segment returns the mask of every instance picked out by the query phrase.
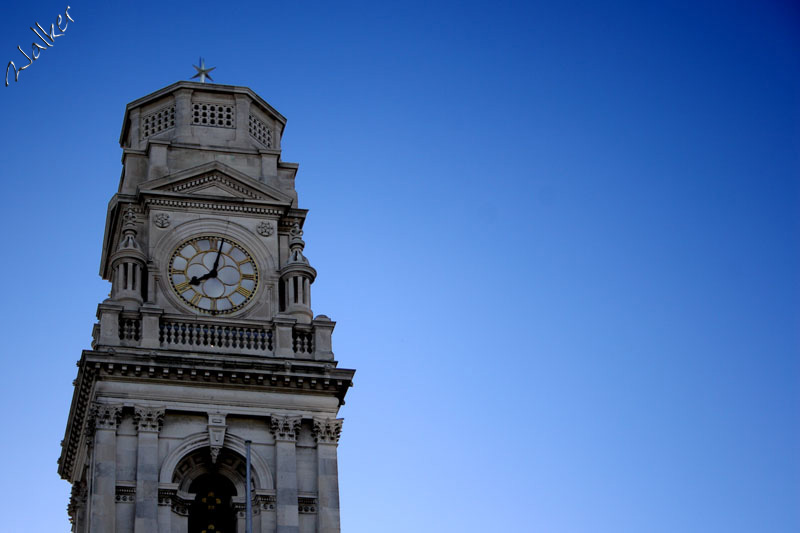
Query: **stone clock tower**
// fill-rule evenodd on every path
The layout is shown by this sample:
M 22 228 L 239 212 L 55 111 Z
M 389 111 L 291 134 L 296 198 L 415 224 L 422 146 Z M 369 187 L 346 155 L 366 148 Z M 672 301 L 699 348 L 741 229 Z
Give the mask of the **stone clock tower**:
M 109 203 L 100 269 L 101 276 L 112 283 L 110 295 L 98 307 L 91 348 L 81 355 L 58 471 L 73 487 L 68 509 L 74 533 L 243 533 L 249 520 L 254 532 L 339 532 L 337 447 L 343 420 L 336 418 L 355 371 L 338 368 L 330 343 L 335 323 L 324 315 L 312 315 L 311 289 L 317 273 L 304 255 L 303 225 L 307 211 L 299 208 L 294 183 L 298 165 L 279 160 L 285 118 L 247 87 L 179 82 L 128 104 L 122 128 L 123 170 L 118 190 Z

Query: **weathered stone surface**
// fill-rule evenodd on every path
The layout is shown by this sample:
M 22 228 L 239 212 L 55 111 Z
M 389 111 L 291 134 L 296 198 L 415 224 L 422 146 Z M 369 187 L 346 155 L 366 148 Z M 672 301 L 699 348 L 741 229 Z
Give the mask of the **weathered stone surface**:
M 253 522 L 255 532 L 339 532 L 339 505 L 336 448 L 342 425 L 337 416 L 355 371 L 338 368 L 330 342 L 335 323 L 323 314 L 312 319 L 311 292 L 316 273 L 306 256 L 302 228 L 307 212 L 299 208 L 294 183 L 298 165 L 280 160 L 284 118 L 248 88 L 181 81 L 128 104 L 120 141 L 123 151 L 123 179 L 109 206 L 100 275 L 111 283 L 111 296 L 99 304 L 92 348 L 81 355 L 58 473 L 74 485 L 69 507 L 74 533 L 183 533 L 201 508 L 214 520 L 231 520 L 237 531 L 244 531 L 246 441 L 251 442 Z

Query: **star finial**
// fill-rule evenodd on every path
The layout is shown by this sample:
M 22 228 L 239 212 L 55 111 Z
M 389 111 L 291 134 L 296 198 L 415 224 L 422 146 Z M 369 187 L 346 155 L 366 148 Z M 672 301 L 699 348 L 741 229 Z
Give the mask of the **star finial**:
M 199 77 L 201 83 L 205 83 L 205 79 L 207 78 L 211 81 L 213 81 L 209 73 L 217 67 L 208 68 L 208 70 L 205 66 L 204 59 L 200 58 L 199 60 L 200 66 L 193 66 L 198 72 L 191 78 L 193 79 Z

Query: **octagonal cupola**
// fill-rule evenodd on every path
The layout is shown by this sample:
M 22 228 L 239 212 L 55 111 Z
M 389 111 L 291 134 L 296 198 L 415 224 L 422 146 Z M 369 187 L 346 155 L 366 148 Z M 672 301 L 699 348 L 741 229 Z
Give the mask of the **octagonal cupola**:
M 135 193 L 136 188 L 146 182 L 218 160 L 247 175 L 288 193 L 294 191 L 294 177 L 298 166 L 280 161 L 281 139 L 287 120 L 270 105 L 249 88 L 234 86 L 181 81 L 128 104 L 119 143 L 124 149 L 123 161 L 126 170 L 120 185 L 120 193 Z

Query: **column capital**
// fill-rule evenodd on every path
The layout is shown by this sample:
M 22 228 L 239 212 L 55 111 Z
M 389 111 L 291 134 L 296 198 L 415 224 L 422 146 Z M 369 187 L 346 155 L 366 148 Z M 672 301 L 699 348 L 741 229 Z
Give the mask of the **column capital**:
M 138 406 L 138 405 L 134 407 L 134 421 L 138 432 L 153 432 L 158 433 L 161 429 L 165 412 L 165 407 L 158 407 Z
M 107 404 L 98 402 L 94 402 L 91 407 L 89 415 L 90 419 L 90 426 L 94 429 L 107 429 L 116 430 L 118 424 L 121 418 L 122 404 Z
M 280 415 L 272 414 L 270 418 L 270 429 L 276 441 L 287 441 L 296 442 L 301 423 L 302 417 L 298 415 Z
M 328 418 L 320 417 L 313 417 L 313 434 L 315 441 L 319 444 L 337 444 L 339 440 L 342 429 L 343 419 Z

